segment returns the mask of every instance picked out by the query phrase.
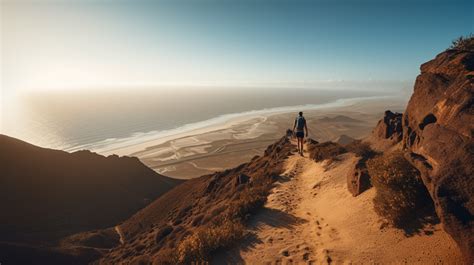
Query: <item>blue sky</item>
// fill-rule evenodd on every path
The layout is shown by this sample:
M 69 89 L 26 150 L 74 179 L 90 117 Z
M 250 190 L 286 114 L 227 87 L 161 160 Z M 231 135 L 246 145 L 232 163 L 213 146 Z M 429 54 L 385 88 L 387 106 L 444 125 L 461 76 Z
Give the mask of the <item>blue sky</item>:
M 452 39 L 474 32 L 474 1 L 336 1 L 249 1 L 100 1 L 65 1 L 7 1 L 2 1 L 1 71 L 3 91 L 63 89 L 92 88 L 119 89 L 138 86 L 155 87 L 172 85 L 183 86 L 281 86 L 285 87 L 306 86 L 325 86 L 333 82 L 412 81 L 419 72 L 419 66 L 449 46 Z

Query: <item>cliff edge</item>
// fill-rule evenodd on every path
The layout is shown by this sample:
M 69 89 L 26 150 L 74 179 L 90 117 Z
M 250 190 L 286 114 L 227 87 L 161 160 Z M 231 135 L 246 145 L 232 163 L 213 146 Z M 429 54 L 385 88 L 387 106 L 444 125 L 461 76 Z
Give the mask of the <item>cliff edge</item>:
M 420 171 L 422 179 L 428 189 L 435 204 L 436 211 L 446 231 L 450 234 L 460 247 L 468 263 L 472 263 L 474 259 L 474 145 L 473 137 L 474 131 L 474 53 L 472 49 L 452 49 L 439 54 L 436 58 L 426 63 L 421 66 L 421 74 L 417 77 L 413 93 L 403 116 L 403 146 L 407 151 L 407 159 Z

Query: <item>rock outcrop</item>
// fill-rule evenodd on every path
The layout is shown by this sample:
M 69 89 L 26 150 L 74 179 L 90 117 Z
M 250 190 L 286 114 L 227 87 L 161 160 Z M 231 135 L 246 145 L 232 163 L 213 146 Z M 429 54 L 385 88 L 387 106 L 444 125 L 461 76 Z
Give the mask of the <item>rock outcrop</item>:
M 401 142 L 403 138 L 403 125 L 402 118 L 403 114 L 390 111 L 391 110 L 386 110 L 382 119 L 380 119 L 374 128 L 369 136 L 362 141 L 368 143 L 372 149 L 381 152 L 383 152 L 393 148 L 399 148 Z
M 421 65 L 421 74 L 417 77 L 413 94 L 403 115 L 403 147 L 407 152 L 407 158 L 420 172 L 424 183 L 428 189 L 435 204 L 436 211 L 445 229 L 457 243 L 462 251 L 467 263 L 472 264 L 474 260 L 474 138 L 474 51 L 449 50 L 440 54 L 433 60 Z M 399 138 L 397 125 L 395 129 L 395 138 Z M 386 129 L 387 136 L 393 130 Z
M 366 165 L 366 158 L 359 158 L 355 163 L 352 168 L 349 172 L 347 176 L 347 187 L 349 191 L 354 197 L 357 196 L 370 187 L 371 187 L 370 178 Z
M 383 119 L 380 120 L 377 125 L 374 129 L 373 132 L 378 138 L 383 139 L 387 139 L 394 142 L 399 142 L 402 138 L 403 134 L 402 125 L 402 113 L 394 113 L 389 110 L 385 111 Z

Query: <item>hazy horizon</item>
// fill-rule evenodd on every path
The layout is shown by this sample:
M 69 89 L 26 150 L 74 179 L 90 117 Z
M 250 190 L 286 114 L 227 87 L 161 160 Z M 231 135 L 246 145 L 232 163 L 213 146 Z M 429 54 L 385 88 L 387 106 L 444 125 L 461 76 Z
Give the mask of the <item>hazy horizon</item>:
M 301 89 L 297 93 L 284 89 L 261 88 L 256 90 L 204 90 L 170 89 L 158 92 L 150 90 L 107 92 L 109 91 L 52 91 L 30 92 L 20 97 L 4 118 L 2 133 L 45 147 L 68 150 L 105 148 L 130 139 L 134 142 L 143 142 L 145 137 L 154 138 L 164 133 L 177 133 L 194 128 L 200 128 L 213 124 L 226 122 L 226 115 L 241 116 L 253 111 L 264 112 L 277 108 L 284 108 L 295 111 L 295 107 L 310 108 L 317 107 L 322 104 L 333 104 L 342 99 L 352 99 L 372 97 L 396 96 L 392 102 L 406 101 L 408 97 L 404 97 L 392 91 L 350 91 L 327 89 Z
M 474 6 L 468 1 L 357 1 L 285 1 L 252 1 L 248 0 L 228 1 L 155 1 L 55 0 L 47 1 L 25 0 L 14 1 L 6 0 L 1 2 L 0 132 L 20 137 L 26 135 L 15 129 L 30 130 L 42 137 L 46 134 L 44 130 L 35 131 L 28 123 L 51 126 L 52 135 L 59 135 L 57 141 L 71 138 L 123 137 L 132 133 L 172 128 L 161 118 L 153 125 L 153 115 L 164 115 L 158 111 L 173 111 L 172 107 L 161 109 L 154 106 L 168 105 L 180 110 L 175 126 L 201 121 L 225 114 L 305 104 L 317 104 L 351 96 L 393 94 L 408 100 L 420 65 L 448 47 L 453 39 L 474 31 L 471 19 Z M 103 116 L 99 122 L 88 124 L 87 136 L 71 137 L 75 132 L 61 133 L 77 127 L 66 124 L 83 124 L 86 120 L 83 113 L 94 116 Z M 118 121 L 114 110 L 124 107 L 139 121 L 139 114 L 145 117 L 147 126 L 135 124 L 134 120 Z M 111 134 L 101 134 L 109 120 L 115 120 L 111 128 L 125 122 L 130 129 Z M 142 101 L 147 103 L 154 113 L 140 113 Z M 206 96 L 205 104 L 192 101 Z M 117 106 L 111 106 L 108 98 L 112 98 Z M 110 115 L 94 112 L 94 108 Z M 337 96 L 327 96 L 328 91 Z M 17 120 L 20 112 L 24 118 Z M 188 109 L 194 113 L 184 113 Z

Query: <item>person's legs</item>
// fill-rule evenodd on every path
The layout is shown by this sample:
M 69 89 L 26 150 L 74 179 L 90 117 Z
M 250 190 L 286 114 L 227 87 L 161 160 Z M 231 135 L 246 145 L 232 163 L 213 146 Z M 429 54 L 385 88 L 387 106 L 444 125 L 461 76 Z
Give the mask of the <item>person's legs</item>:
M 301 154 L 303 154 L 303 138 L 299 137 L 298 138 L 298 150 L 299 154 L 303 155 Z
M 304 133 L 302 132 L 296 132 L 297 144 L 298 149 L 298 153 L 301 155 L 303 155 L 304 137 Z
M 300 154 L 303 155 L 303 148 L 304 138 L 300 138 L 300 146 L 301 144 L 300 149 Z
M 300 153 L 300 144 L 301 138 L 299 137 L 297 137 L 297 143 L 298 153 Z
M 297 135 L 296 137 L 297 141 L 297 150 L 299 154 L 299 145 L 300 147 L 299 143 L 300 139 Z

